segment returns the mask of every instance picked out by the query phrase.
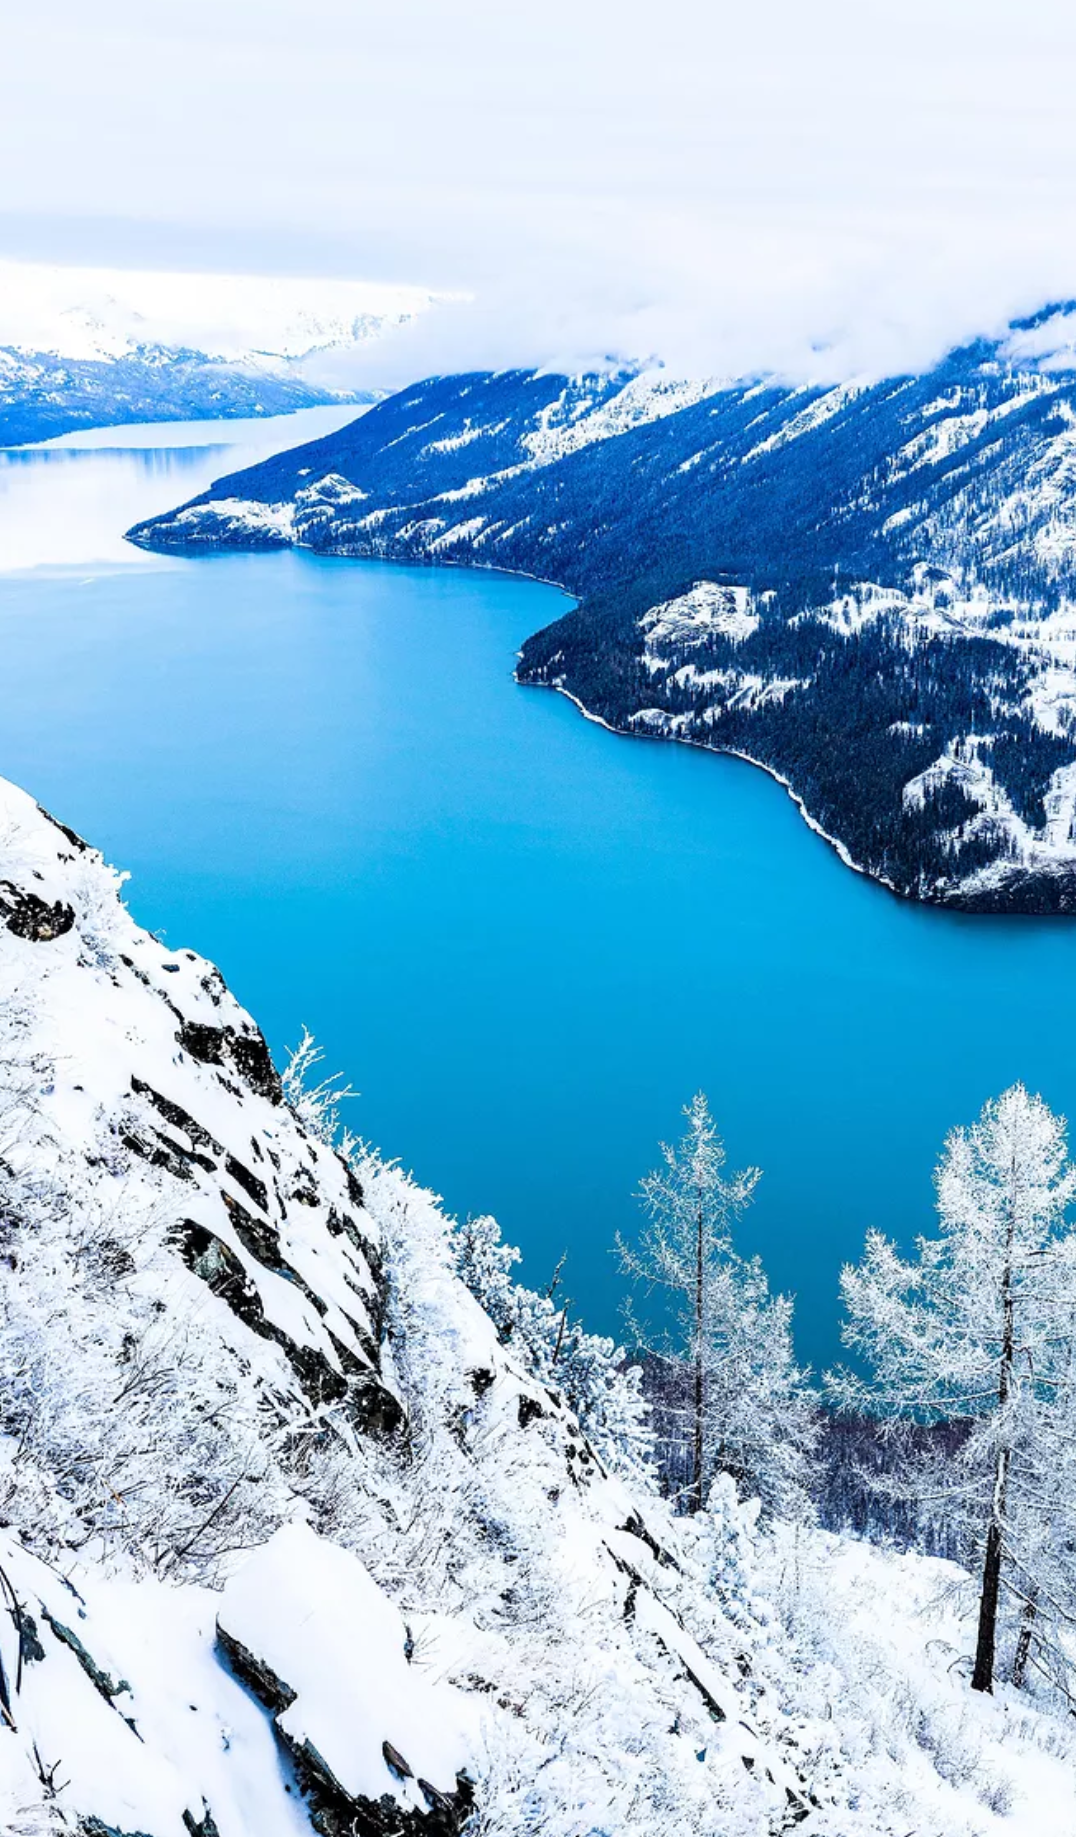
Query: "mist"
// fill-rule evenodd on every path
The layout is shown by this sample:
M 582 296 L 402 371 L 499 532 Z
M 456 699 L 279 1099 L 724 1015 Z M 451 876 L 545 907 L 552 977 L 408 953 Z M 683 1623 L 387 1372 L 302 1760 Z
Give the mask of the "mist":
M 819 380 L 921 367 L 950 345 L 1076 290 L 1076 12 L 1052 0 L 836 0 L 654 5 L 480 0 L 260 0 L 198 0 L 168 11 L 110 0 L 92 11 L 63 1 L 8 21 L 0 90 L 0 253 L 66 262 L 389 281 L 462 296 L 361 357 L 360 383 L 396 384 L 424 371 L 525 364 L 578 368 L 605 361 L 661 362 L 680 374 L 768 371 Z

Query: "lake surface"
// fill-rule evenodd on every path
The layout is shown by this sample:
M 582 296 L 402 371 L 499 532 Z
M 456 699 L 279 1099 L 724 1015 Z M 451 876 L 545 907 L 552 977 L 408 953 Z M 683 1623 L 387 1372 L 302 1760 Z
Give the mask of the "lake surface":
M 752 767 L 674 745 L 618 738 L 582 718 L 565 699 L 511 681 L 517 645 L 567 604 L 553 589 L 496 575 L 333 561 L 297 554 L 156 561 L 119 543 L 130 518 L 188 497 L 243 456 L 206 451 L 227 427 L 187 451 L 46 449 L 0 460 L 0 555 L 73 563 L 0 574 L 0 641 L 5 668 L 0 767 L 132 872 L 128 899 L 139 920 L 216 960 L 279 1054 L 308 1024 L 361 1095 L 348 1120 L 464 1212 L 495 1211 L 537 1284 L 567 1248 L 567 1286 L 592 1326 L 615 1331 L 622 1288 L 608 1246 L 639 1217 L 631 1194 L 695 1089 L 707 1090 L 734 1162 L 765 1169 L 741 1242 L 762 1253 L 774 1283 L 796 1293 L 798 1348 L 818 1365 L 837 1353 L 837 1271 L 875 1224 L 907 1242 L 932 1223 L 931 1171 L 948 1127 L 973 1119 L 986 1097 L 1021 1077 L 1061 1110 L 1076 1111 L 1076 924 L 944 916 L 905 905 L 849 871 L 804 824 L 781 788 Z M 291 423 L 256 430 L 263 451 L 297 438 Z

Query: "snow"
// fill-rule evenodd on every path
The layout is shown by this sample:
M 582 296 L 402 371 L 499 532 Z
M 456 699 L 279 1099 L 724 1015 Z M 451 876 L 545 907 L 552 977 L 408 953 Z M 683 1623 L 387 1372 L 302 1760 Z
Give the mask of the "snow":
M 329 473 L 311 485 L 300 488 L 296 496 L 296 507 L 303 508 L 316 504 L 343 508 L 365 501 L 368 494 L 339 474 Z
M 992 419 L 988 410 L 982 409 L 963 415 L 951 415 L 937 422 L 898 451 L 893 460 L 894 471 L 898 476 L 922 466 L 932 465 L 951 456 L 959 447 L 976 439 Z
M 284 544 L 291 542 L 295 525 L 295 506 L 291 501 L 266 504 L 260 501 L 231 497 L 214 499 L 210 504 L 188 506 L 176 511 L 170 521 L 170 527 L 189 536 L 196 534 L 211 539 L 227 536 L 233 538 L 246 534 L 269 538 Z
M 0 263 L 0 343 L 27 352 L 49 352 L 74 360 L 118 358 L 146 345 L 192 350 L 231 361 L 246 359 L 271 366 L 335 347 L 349 346 L 428 309 L 435 297 L 421 288 L 373 282 L 182 272 L 162 272 L 51 265 L 2 259 Z
M 484 438 L 494 438 L 510 424 L 506 418 L 498 423 L 474 426 L 469 420 L 465 421 L 464 426 L 460 433 L 428 444 L 422 451 L 420 457 L 436 456 L 456 452 L 464 447 Z
M 480 515 L 454 525 L 428 544 L 429 552 L 434 554 L 452 547 L 461 542 L 472 542 L 477 544 L 488 520 Z
M 1041 830 L 1035 830 L 1017 813 L 1009 796 L 979 752 L 989 737 L 972 735 L 951 743 L 933 763 L 906 783 L 902 794 L 905 808 L 922 809 L 929 796 L 949 784 L 958 787 L 976 808 L 976 813 L 951 833 L 950 840 L 955 854 L 964 842 L 984 834 L 1004 837 L 1006 861 L 1030 868 L 1053 868 L 1076 859 L 1076 766 L 1063 766 L 1053 771 L 1044 797 L 1045 821 Z M 977 878 L 968 877 L 966 885 L 980 884 Z
M 1076 669 L 1050 663 L 1029 682 L 1026 699 L 1031 716 L 1042 731 L 1060 736 L 1070 735 L 1076 728 Z
M 755 599 L 747 587 L 700 580 L 688 592 L 652 607 L 639 620 L 640 628 L 648 635 L 644 655 L 648 658 L 659 658 L 663 649 L 704 644 L 712 637 L 723 637 L 740 644 L 758 628 L 761 618 L 753 609 Z
M 870 385 L 864 380 L 852 379 L 827 391 L 793 415 L 772 435 L 755 446 L 743 456 L 741 463 L 746 464 L 763 454 L 771 452 L 822 426 L 840 412 Z
M 19 1739 L 59 1772 L 60 1803 L 119 1831 L 151 1831 L 154 1837 L 190 1837 L 183 1813 L 200 1822 L 210 1806 L 221 1837 L 308 1837 L 310 1826 L 295 1793 L 291 1791 L 265 1714 L 215 1655 L 216 1595 L 204 1588 L 104 1579 L 80 1568 L 76 1590 L 7 1535 L 0 1539 L 0 1564 L 35 1621 L 45 1659 L 27 1664 L 16 1704 L 17 1732 L 0 1731 L 0 1813 L 13 1817 L 14 1802 L 32 1803 L 37 1785 L 32 1766 L 20 1767 L 12 1744 Z M 128 1685 L 111 1704 L 94 1688 L 74 1653 L 61 1642 L 44 1617 L 43 1608 L 75 1635 L 111 1680 Z M 7 1678 L 17 1677 L 17 1644 L 9 1615 L 0 1626 L 0 1649 Z
M 804 1837 L 899 1837 L 912 1830 L 962 1837 L 1069 1837 L 1076 1818 L 1073 1734 L 1047 1696 L 1000 1687 L 994 1701 L 972 1700 L 963 1671 L 975 1630 L 959 1569 L 821 1534 L 806 1521 L 767 1527 L 721 1474 L 705 1513 L 680 1519 L 618 1444 L 592 1441 L 522 1333 L 504 1334 L 459 1277 L 459 1232 L 434 1196 L 369 1150 L 342 1161 L 320 1131 L 318 1103 L 260 1088 L 235 1057 L 199 1058 L 179 1036 L 194 1023 L 257 1047 L 260 1035 L 208 963 L 141 932 L 118 900 L 119 879 L 12 786 L 0 782 L 1 880 L 71 912 L 70 927 L 21 936 L 0 918 L 0 1126 L 4 1207 L 34 1207 L 33 1255 L 5 1263 L 0 1569 L 34 1619 L 44 1656 L 18 1667 L 13 1616 L 0 1597 L 0 1650 L 15 1728 L 0 1726 L 0 1829 L 46 1835 L 53 1812 L 155 1837 L 184 1837 L 210 1813 L 220 1837 L 294 1837 L 310 1828 L 292 1763 L 303 1755 L 344 1791 L 424 1813 L 421 1779 L 451 1795 L 461 1767 L 475 1776 L 481 1830 L 500 1837 L 537 1829 L 546 1837 L 771 1837 L 804 1808 Z M 268 1339 L 179 1255 L 171 1229 L 190 1217 L 227 1246 L 281 1337 Z M 308 1395 L 292 1357 L 299 1350 L 338 1372 L 343 1350 L 400 1414 L 391 1433 Z M 282 1710 L 239 1682 L 216 1639 L 218 1620 L 226 1643 L 244 1648 L 294 1695 Z M 1073 834 L 1076 771 L 1066 767 L 1050 788 L 1049 845 Z M 124 1436 L 127 1394 L 145 1372 L 162 1388 Z M 982 740 L 947 756 L 986 795 Z M 99 1681 L 45 1618 L 44 1608 L 83 1645 Z M 34 1747 L 60 1788 L 49 1808 Z M 210 1519 L 221 1534 L 190 1553 L 193 1534 Z M 413 1777 L 386 1761 L 386 1741 Z
M 639 709 L 628 716 L 630 724 L 634 727 L 653 729 L 668 736 L 679 737 L 684 735 L 692 725 L 694 716 L 689 713 L 674 713 L 654 707 Z
M 534 465 L 546 466 L 597 441 L 612 438 L 631 429 L 673 415 L 715 393 L 720 386 L 715 380 L 672 380 L 661 371 L 651 370 L 630 378 L 616 394 L 589 412 L 585 403 L 576 408 L 570 419 L 564 419 L 565 396 L 541 412 L 536 429 L 524 435 L 521 444 Z
M 429 1682 L 405 1658 L 406 1630 L 402 1618 L 354 1555 L 319 1538 L 302 1523 L 286 1526 L 242 1567 L 225 1588 L 218 1615 L 219 1625 L 296 1694 L 277 1721 L 297 1750 L 309 1745 L 346 1794 L 376 1800 L 387 1793 L 402 1805 L 425 1811 L 428 1805 L 417 1782 L 424 1779 L 449 1796 L 474 1750 L 476 1718 L 462 1695 L 447 1685 Z M 402 1779 L 389 1768 L 382 1749 L 386 1739 L 411 1768 L 414 1779 Z M 346 1669 L 339 1664 L 342 1650 L 350 1657 Z
M 219 1147 L 207 1151 L 208 1166 L 188 1165 L 182 1202 L 184 1215 L 205 1227 L 234 1253 L 270 1322 L 339 1371 L 341 1343 L 361 1365 L 370 1362 L 363 1345 L 375 1285 L 350 1241 L 328 1236 L 328 1210 L 355 1211 L 342 1168 L 326 1150 L 285 1129 L 277 1104 L 249 1089 L 237 1104 L 228 1074 L 182 1050 L 176 1017 L 218 1031 L 228 1026 L 239 1039 L 257 1038 L 253 1023 L 225 991 L 215 970 L 192 952 L 173 953 L 137 927 L 116 900 L 113 879 L 94 857 L 79 857 L 58 828 L 20 791 L 4 785 L 0 806 L 6 877 L 48 902 L 78 899 L 89 909 L 83 923 L 50 943 L 49 976 L 40 993 L 36 1037 L 57 1065 L 36 1106 L 41 1131 L 57 1130 L 71 1164 L 96 1151 L 97 1119 L 85 1092 L 130 1115 L 129 1129 L 150 1147 L 184 1139 L 151 1097 L 134 1095 L 133 1079 L 195 1119 Z M 284 1274 L 258 1260 L 237 1231 L 226 1192 L 247 1212 L 261 1211 L 247 1189 L 230 1176 L 228 1158 L 264 1181 L 267 1199 L 264 1226 L 280 1244 Z M 17 983 L 35 974 L 41 945 L 0 930 L 0 973 Z M 282 1391 L 294 1391 L 295 1379 L 277 1348 L 243 1330 L 253 1366 Z M 313 1204 L 286 1206 L 280 1195 L 310 1185 L 312 1175 L 321 1189 Z M 222 1302 L 206 1295 L 201 1304 L 234 1334 L 238 1326 Z M 252 1142 L 267 1136 L 277 1144 L 278 1168 L 256 1158 Z M 319 1312 L 294 1281 L 295 1274 L 328 1291 Z M 171 1289 L 189 1294 L 191 1279 L 178 1263 Z
M 702 711 L 702 719 L 710 723 L 719 718 L 727 709 L 738 708 L 754 709 L 769 705 L 781 705 L 792 693 L 810 686 L 811 678 L 763 677 L 755 673 L 733 673 L 727 685 L 729 693 L 721 703 L 711 705 Z
M 802 1564 L 801 1598 L 793 1619 L 825 1618 L 829 1632 L 816 1649 L 822 1683 L 825 1644 L 842 1668 L 828 1680 L 831 1691 L 849 1691 L 864 1722 L 857 1766 L 865 1791 L 873 1795 L 888 1767 L 895 1764 L 888 1789 L 889 1831 L 938 1833 L 938 1837 L 1069 1837 L 1076 1814 L 1072 1748 L 1068 1739 L 1056 1748 L 1048 1724 L 1022 1696 L 1002 1684 L 992 1697 L 971 1698 L 963 1679 L 968 1648 L 966 1579 L 955 1565 L 909 1552 L 878 1548 L 860 1540 L 818 1534 L 795 1555 L 789 1534 L 782 1535 L 784 1561 Z M 877 1748 L 868 1732 L 872 1717 L 883 1719 L 889 1731 Z M 821 1818 L 821 1830 L 840 1829 Z

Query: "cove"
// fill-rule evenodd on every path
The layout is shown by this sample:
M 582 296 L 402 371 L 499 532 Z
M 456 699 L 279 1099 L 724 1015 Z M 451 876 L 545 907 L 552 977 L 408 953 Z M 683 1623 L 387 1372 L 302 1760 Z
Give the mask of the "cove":
M 908 906 L 850 871 L 804 823 L 781 787 L 749 764 L 665 743 L 621 738 L 584 719 L 564 698 L 512 682 L 515 649 L 566 604 L 553 588 L 492 574 L 328 560 L 298 553 L 148 562 L 130 550 L 130 559 L 0 574 L 0 630 L 4 683 L 0 768 L 133 873 L 127 895 L 139 921 L 214 959 L 280 1054 L 308 1024 L 337 1068 L 362 1092 L 347 1120 L 463 1212 L 494 1211 L 537 1285 L 567 1249 L 566 1287 L 589 1326 L 615 1332 L 622 1289 L 609 1246 L 640 1217 L 631 1194 L 695 1088 L 707 1090 L 734 1165 L 760 1164 L 765 1175 L 739 1241 L 762 1254 L 774 1285 L 796 1294 L 798 1351 L 817 1366 L 838 1356 L 838 1270 L 875 1224 L 907 1243 L 932 1222 L 931 1172 L 947 1129 L 1018 1077 L 1063 1111 L 1076 1109 L 1076 927 L 1063 921 L 967 918 Z M 201 486 L 188 453 L 174 472 L 158 451 L 152 480 L 162 508 Z M 108 522 L 110 455 L 79 456 Z

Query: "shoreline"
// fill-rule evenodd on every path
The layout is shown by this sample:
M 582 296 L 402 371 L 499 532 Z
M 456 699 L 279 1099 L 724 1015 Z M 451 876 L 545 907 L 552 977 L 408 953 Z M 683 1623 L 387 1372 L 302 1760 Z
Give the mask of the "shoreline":
M 670 742 L 719 756 L 736 758 L 758 769 L 782 787 L 795 806 L 806 826 L 832 848 L 844 865 L 870 882 L 883 888 L 900 900 L 919 905 L 929 905 L 935 902 L 913 900 L 885 876 L 875 874 L 854 859 L 843 842 L 829 833 L 811 813 L 799 793 L 779 770 L 739 749 L 715 746 L 678 735 L 664 735 L 614 726 L 603 717 L 588 709 L 578 697 L 564 685 L 521 680 L 515 671 L 512 675 L 518 686 L 544 688 L 562 695 L 573 704 L 585 719 L 619 737 Z
M 855 859 L 842 839 L 831 834 L 811 812 L 789 779 L 779 769 L 736 747 L 712 745 L 676 734 L 662 734 L 619 727 L 593 712 L 564 684 L 522 680 L 515 669 L 512 677 L 517 686 L 543 688 L 565 696 L 585 719 L 621 738 L 671 742 L 718 756 L 735 758 L 763 772 L 784 790 L 807 827 L 834 851 L 842 865 L 904 904 L 973 918 L 1034 919 L 1071 923 L 1072 914 L 1024 907 L 1010 910 L 966 904 L 960 896 L 961 882 L 953 883 L 951 897 L 927 898 L 904 890 L 886 876 L 872 871 Z M 439 556 L 407 557 L 348 547 L 316 550 L 292 538 L 263 546 L 213 542 L 202 548 L 197 543 L 161 544 L 139 541 L 128 530 L 124 539 L 150 553 L 204 557 L 208 553 L 270 553 L 285 549 L 329 560 L 384 562 L 396 567 L 445 568 L 493 573 L 551 588 L 568 600 L 570 610 L 582 606 L 581 597 L 556 579 L 482 560 Z M 1025 866 L 1023 873 L 1035 876 Z
M 719 757 L 735 758 L 759 770 L 783 788 L 808 828 L 833 849 L 842 864 L 904 905 L 966 918 L 978 922 L 991 920 L 1050 923 L 1072 926 L 1073 913 L 1026 908 L 1009 911 L 968 905 L 960 898 L 924 899 L 905 892 L 885 876 L 873 873 L 854 859 L 843 842 L 829 833 L 811 813 L 789 780 L 776 768 L 739 749 L 728 746 L 714 746 L 695 739 L 617 727 L 587 708 L 577 696 L 564 685 L 522 680 L 513 672 L 517 686 L 546 689 L 563 696 L 572 703 L 584 718 L 613 735 L 630 740 L 640 739 L 686 746 Z

